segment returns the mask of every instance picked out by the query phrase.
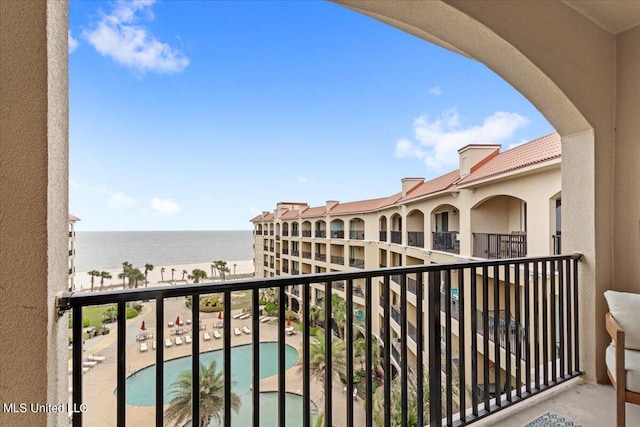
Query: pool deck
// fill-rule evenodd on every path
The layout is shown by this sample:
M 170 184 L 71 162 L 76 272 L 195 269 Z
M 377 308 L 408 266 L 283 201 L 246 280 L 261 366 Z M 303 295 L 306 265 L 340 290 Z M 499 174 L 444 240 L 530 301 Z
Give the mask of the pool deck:
M 84 355 L 85 359 L 93 354 L 106 357 L 105 361 L 96 365 L 84 374 L 83 392 L 87 410 L 82 417 L 86 425 L 97 426 L 116 426 L 116 399 L 113 392 L 116 387 L 117 354 L 116 341 L 117 334 L 114 330 L 108 335 L 86 341 Z M 154 309 L 155 303 L 146 303 L 140 315 L 134 319 L 127 321 L 126 356 L 127 375 L 155 363 L 156 353 L 152 348 L 152 340 L 147 340 L 149 351 L 140 352 L 140 343 L 135 341 L 143 320 L 148 331 L 156 335 L 157 328 Z M 213 323 L 218 322 L 217 313 L 201 313 L 200 317 L 207 327 L 205 331 L 199 331 L 200 351 L 204 352 L 222 349 L 224 339 L 213 339 Z M 190 310 L 184 305 L 184 298 L 165 299 L 165 319 L 164 330 L 165 338 L 175 338 L 166 324 L 179 316 L 183 321 L 191 317 Z M 126 411 L 127 425 L 143 426 L 155 426 L 155 406 L 148 407 L 127 405 Z M 340 382 L 336 379 L 333 389 L 333 426 L 345 426 L 346 402 Z M 302 373 L 296 365 L 286 371 L 286 391 L 301 394 L 302 386 Z M 278 341 L 278 324 L 260 323 L 260 341 Z M 165 360 L 191 355 L 191 346 L 187 344 L 178 346 L 174 345 L 164 349 Z M 311 384 L 311 395 L 313 401 L 321 411 L 324 404 L 320 383 L 314 380 Z M 231 346 L 250 344 L 253 338 L 253 333 L 236 336 L 231 333 Z M 261 380 L 261 391 L 270 391 L 277 390 L 277 375 Z M 302 342 L 301 334 L 286 336 L 286 343 L 292 346 L 301 354 Z M 364 419 L 364 409 L 362 400 L 358 399 L 353 409 L 355 421 Z M 252 319 L 231 319 L 232 328 L 246 326 L 252 329 Z M 211 340 L 204 341 L 202 332 L 208 332 L 212 335 Z M 155 388 L 151 388 L 148 393 L 155 393 Z

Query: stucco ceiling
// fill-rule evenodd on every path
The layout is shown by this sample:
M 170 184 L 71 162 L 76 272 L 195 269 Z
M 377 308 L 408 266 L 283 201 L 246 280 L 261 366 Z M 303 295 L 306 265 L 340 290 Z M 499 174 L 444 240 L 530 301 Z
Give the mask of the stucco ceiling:
M 617 34 L 640 24 L 640 1 L 634 0 L 561 0 L 567 5 L 585 16 L 600 26 L 613 34 Z

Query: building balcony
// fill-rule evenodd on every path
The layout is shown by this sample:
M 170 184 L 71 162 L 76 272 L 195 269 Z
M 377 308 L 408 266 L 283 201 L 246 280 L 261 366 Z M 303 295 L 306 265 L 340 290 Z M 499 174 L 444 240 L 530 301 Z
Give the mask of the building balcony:
M 289 235 L 289 231 L 287 230 L 283 230 L 282 235 L 284 237 L 288 237 Z
M 263 234 L 262 231 L 263 230 L 255 230 L 254 233 L 256 235 L 261 235 Z
M 312 256 L 311 252 L 307 251 L 302 251 L 302 258 L 309 259 L 313 258 L 312 257 Z
M 269 249 L 270 252 L 275 252 L 275 248 L 274 246 L 270 246 Z
M 269 250 L 269 246 L 268 245 L 264 245 L 263 249 L 265 250 L 263 251 L 268 251 Z
M 291 255 L 297 257 L 299 256 L 299 250 L 295 249 L 293 250 L 291 250 Z
M 522 232 L 515 232 L 508 234 L 482 233 L 472 233 L 473 237 L 473 249 L 472 256 L 475 257 L 489 259 L 502 259 L 526 257 L 527 251 L 527 244 L 526 233 Z
M 391 231 L 391 243 L 400 244 L 402 244 L 402 232 L 400 231 Z
M 282 249 L 282 253 L 283 255 L 287 255 L 289 254 L 289 250 L 286 248 L 284 249 Z
M 364 269 L 365 263 L 363 259 L 353 258 L 349 258 L 349 266 L 352 267 L 357 268 Z
M 331 259 L 331 263 L 340 265 L 344 265 L 344 257 L 340 256 L 334 256 L 332 255 L 330 259 Z
M 299 231 L 296 229 L 295 229 L 291 231 L 291 236 L 294 237 L 298 237 L 299 235 Z
M 381 415 L 391 425 L 391 409 L 402 418 L 400 425 L 408 425 L 407 407 L 418 406 L 417 425 L 481 425 L 482 418 L 495 423 L 494 414 L 526 408 L 526 399 L 580 376 L 576 297 L 578 280 L 578 254 L 519 260 L 517 265 L 527 265 L 524 279 L 534 287 L 530 303 L 537 317 L 528 333 L 520 333 L 527 351 L 520 351 L 520 358 L 505 360 L 499 340 L 490 340 L 489 335 L 497 333 L 501 316 L 495 316 L 494 329 L 473 339 L 463 334 L 480 323 L 487 329 L 491 316 L 465 316 L 461 307 L 459 322 L 453 324 L 451 317 L 427 315 L 450 305 L 451 290 L 440 293 L 441 273 L 457 272 L 467 293 L 458 295 L 459 301 L 482 312 L 491 313 L 489 298 L 499 298 L 499 293 L 489 292 L 488 280 L 476 281 L 470 273 L 497 264 L 506 270 L 516 266 L 511 260 L 480 261 L 451 265 L 420 265 L 393 269 L 394 274 L 416 277 L 417 285 L 417 309 L 408 320 L 405 300 L 391 307 L 388 300 L 378 296 L 381 309 L 373 307 L 371 287 L 374 280 L 381 282 L 382 292 L 389 296 L 390 271 L 365 270 L 264 279 L 195 284 L 88 293 L 67 293 L 58 298 L 58 311 L 71 310 L 80 317 L 82 308 L 99 304 L 116 304 L 118 309 L 115 329 L 114 354 L 123 355 L 108 361 L 112 368 L 94 367 L 105 370 L 100 382 L 95 382 L 97 371 L 83 376 L 83 322 L 73 322 L 72 374 L 72 401 L 76 408 L 85 403 L 96 410 L 72 413 L 74 426 L 97 424 L 107 414 L 114 413 L 114 424 L 122 425 L 133 419 L 147 420 L 149 425 L 164 425 L 164 412 L 170 400 L 166 398 L 165 360 L 190 354 L 199 354 L 209 350 L 205 341 L 194 339 L 185 346 L 167 348 L 163 345 L 173 328 L 155 327 L 154 334 L 158 344 L 154 352 L 141 353 L 139 344 L 127 339 L 126 304 L 130 301 L 153 301 L 146 324 L 166 325 L 165 313 L 177 307 L 195 324 L 210 317 L 200 311 L 198 303 L 186 309 L 182 297 L 218 293 L 224 304 L 220 369 L 223 374 L 225 395 L 230 396 L 234 369 L 250 370 L 248 387 L 251 399 L 244 400 L 241 410 L 251 414 L 251 424 L 260 425 L 268 415 L 256 405 L 264 388 L 259 353 L 262 341 L 270 341 L 277 347 L 273 389 L 276 394 L 278 423 L 284 424 L 286 392 L 294 391 L 303 397 L 296 403 L 304 421 L 296 425 L 311 424 L 316 406 L 328 425 L 372 422 L 376 406 L 390 409 Z M 309 310 L 300 310 L 302 328 L 297 337 L 286 336 L 284 327 L 273 328 L 260 322 L 260 305 L 249 303 L 247 324 L 250 328 L 248 351 L 252 352 L 251 364 L 239 366 L 232 358 L 233 309 L 232 293 L 239 290 L 256 298 L 264 287 L 290 291 L 297 285 L 302 301 L 306 301 L 319 285 L 328 294 L 341 283 L 349 283 L 356 280 L 365 282 L 364 305 L 355 306 L 350 296 L 346 294 L 344 338 L 348 343 L 360 334 L 364 336 L 365 354 L 370 355 L 375 347 L 383 346 L 383 356 L 375 368 L 370 357 L 360 360 L 351 345 L 346 346 L 344 371 L 340 372 L 346 380 L 346 395 L 351 396 L 357 387 L 357 399 L 344 399 L 342 382 L 331 380 L 336 376 L 335 365 L 325 372 L 325 382 L 316 381 L 310 373 L 311 348 Z M 532 277 L 545 264 L 557 263 L 566 281 L 560 321 L 546 306 L 545 292 L 555 291 Z M 155 384 L 147 388 L 159 403 L 145 408 L 127 403 L 128 383 L 138 376 L 128 374 L 127 369 L 142 369 L 155 361 Z M 417 395 L 408 394 L 409 405 L 400 405 L 400 399 L 391 398 L 392 375 L 406 387 L 409 380 L 416 381 Z M 300 371 L 287 369 L 284 350 L 292 342 L 297 343 Z M 374 397 L 374 369 L 384 377 L 380 382 L 384 392 Z M 491 355 L 496 378 L 488 378 L 488 357 L 481 364 L 479 354 Z M 200 402 L 201 384 L 194 380 L 190 390 L 194 402 Z M 489 394 L 478 391 L 491 389 L 491 384 L 506 384 L 490 401 Z M 380 336 L 374 337 L 372 319 L 381 314 Z M 454 338 L 468 345 L 460 346 L 460 354 L 452 354 L 450 342 Z M 236 414 L 227 404 L 221 414 L 223 420 L 230 421 Z M 391 320 L 401 326 L 399 337 L 391 336 Z M 323 333 L 325 342 L 337 339 L 328 327 Z M 191 406 L 192 416 L 199 420 L 201 406 L 197 404 Z M 466 393 L 454 394 L 453 384 L 464 384 Z M 279 321 L 284 321 L 286 304 L 277 307 Z M 361 382 L 355 383 L 356 372 L 362 365 L 365 371 Z M 198 369 L 199 359 L 190 360 L 190 369 Z M 408 339 L 418 349 L 409 356 Z M 426 396 L 421 393 L 427 389 L 439 391 Z M 332 349 L 329 345 L 325 355 L 332 359 Z M 364 310 L 358 322 L 355 313 Z M 425 401 L 430 405 L 426 412 L 422 406 Z M 512 308 L 506 306 L 503 313 L 510 313 Z M 84 378 L 92 382 L 84 388 Z M 506 337 L 511 334 L 505 325 Z M 556 331 L 566 331 L 558 337 Z M 615 403 L 611 393 L 611 408 Z
M 408 246 L 423 248 L 424 248 L 424 232 L 408 232 L 407 235 L 408 240 L 407 242 Z
M 281 258 L 281 254 L 280 253 L 276 253 L 276 258 L 279 259 Z
M 344 230 L 332 230 L 331 233 L 331 238 L 336 239 L 344 239 Z
M 308 238 L 312 237 L 312 233 L 311 230 L 302 230 L 302 237 L 308 237 Z
M 276 235 L 275 238 L 277 241 L 280 241 L 281 238 L 280 235 Z
M 458 233 L 457 231 L 448 231 L 444 232 L 432 232 L 432 250 L 442 251 L 450 253 L 459 254 L 459 242 L 456 237 L 457 237 Z
M 379 234 L 379 241 L 382 242 L 386 242 L 387 240 L 387 232 L 385 231 L 380 231 Z
M 289 271 L 289 268 L 285 266 L 286 267 L 282 267 L 282 271 L 283 273 L 287 273 L 288 275 Z
M 316 253 L 315 256 L 315 258 L 317 261 L 326 262 L 327 256 L 326 258 L 326 254 Z
M 561 236 L 560 232 L 557 233 L 553 235 L 552 234 L 553 246 L 553 253 L 554 255 L 558 255 L 562 253 L 561 244 Z
M 357 240 L 364 240 L 364 230 L 351 230 L 350 229 L 349 234 L 350 239 Z
M 315 229 L 315 237 L 318 238 L 326 238 L 326 230 L 321 230 L 317 229 L 316 231 Z
M 275 234 L 274 231 L 270 231 L 269 234 L 269 235 L 273 236 Z

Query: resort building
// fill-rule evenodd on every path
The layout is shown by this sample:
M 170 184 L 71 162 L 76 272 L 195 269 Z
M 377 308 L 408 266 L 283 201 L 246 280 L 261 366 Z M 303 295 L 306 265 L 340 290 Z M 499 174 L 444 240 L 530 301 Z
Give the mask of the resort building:
M 403 178 L 399 192 L 382 198 L 349 202 L 327 201 L 325 206 L 311 207 L 304 203 L 280 202 L 273 212 L 266 212 L 252 219 L 254 227 L 255 275 L 266 277 L 445 263 L 466 262 L 478 260 L 535 257 L 559 254 L 561 249 L 561 142 L 559 134 L 554 133 L 502 152 L 499 145 L 470 144 L 458 150 L 460 169 L 427 181 L 422 178 Z M 390 295 L 393 359 L 399 370 L 401 323 L 401 275 L 391 275 Z M 406 305 L 409 339 L 409 366 L 416 364 L 416 275 L 407 277 L 408 300 Z M 373 332 L 378 338 L 383 336 L 384 311 L 382 303 L 385 299 L 382 280 L 374 281 L 373 300 L 382 302 L 374 304 Z M 365 304 L 364 280 L 356 280 L 353 287 L 354 318 L 356 323 L 364 318 Z M 513 288 L 506 295 L 516 295 L 515 273 L 507 283 L 502 276 L 496 286 L 500 287 L 500 322 L 505 323 L 505 285 Z M 302 300 L 298 287 L 293 285 L 287 292 L 289 309 L 300 311 Z M 457 320 L 457 270 L 451 276 L 452 316 Z M 324 299 L 324 284 L 312 285 L 311 304 L 317 304 Z M 345 299 L 345 282 L 337 282 L 331 291 Z M 485 312 L 469 309 L 468 316 L 477 316 L 481 323 Z M 454 326 L 453 354 L 456 361 L 457 345 Z M 521 311 L 524 319 L 524 292 L 521 292 Z M 489 283 L 493 290 L 494 276 L 490 272 Z M 515 311 L 511 308 L 509 322 L 513 321 Z M 494 310 L 487 315 L 493 325 Z M 476 280 L 480 284 L 483 279 L 480 272 Z
M 74 282 L 76 269 L 75 266 L 76 249 L 75 248 L 76 235 L 74 227 L 76 222 L 81 220 L 73 215 L 69 214 L 69 265 L 69 271 L 68 269 L 69 276 L 69 280 L 68 287 L 69 291 L 75 290 L 75 286 Z
M 564 382 L 549 400 L 546 392 L 494 412 L 485 411 L 475 425 L 522 426 L 546 411 L 570 411 L 570 416 L 583 425 L 613 426 L 617 397 L 609 383 L 604 352 L 611 341 L 604 324 L 607 305 L 603 292 L 611 290 L 640 293 L 640 167 L 640 78 L 640 3 L 625 1 L 378 1 L 336 0 L 339 5 L 485 64 L 531 102 L 558 132 L 562 149 L 562 167 L 556 172 L 562 177 L 556 191 L 535 198 L 548 201 L 544 216 L 542 204 L 530 202 L 527 194 L 488 192 L 488 188 L 502 185 L 497 179 L 485 188 L 482 184 L 495 179 L 488 175 L 477 180 L 451 180 L 451 186 L 406 181 L 404 195 L 389 206 L 372 204 L 351 213 L 333 211 L 340 203 L 317 208 L 299 207 L 300 217 L 289 219 L 289 234 L 298 223 L 298 233 L 317 231 L 303 226 L 317 223 L 320 234 L 332 231 L 332 210 L 343 223 L 334 225 L 335 237 L 302 237 L 288 240 L 288 251 L 309 252 L 313 258 L 296 257 L 284 264 L 283 219 L 261 218 L 263 256 L 256 255 L 263 272 L 276 274 L 276 243 L 280 243 L 280 271 L 287 267 L 291 273 L 313 268 L 340 269 L 348 262 L 375 266 L 386 261 L 387 266 L 473 256 L 474 234 L 510 234 L 526 224 L 527 256 L 552 251 L 554 199 L 562 187 L 562 253 L 581 253 L 582 262 L 576 262 L 577 297 L 569 304 L 580 315 L 573 335 L 579 339 L 576 361 L 581 378 Z M 2 237 L 0 262 L 2 341 L 8 344 L 0 354 L 2 401 L 58 405 L 69 400 L 68 308 L 79 308 L 96 295 L 62 297 L 68 286 L 68 123 L 69 107 L 68 72 L 68 1 L 0 1 L 0 104 L 1 184 L 0 188 Z M 0 424 L 14 426 L 67 425 L 67 411 L 22 412 L 0 413 Z M 74 347 L 73 393 L 76 403 L 82 400 L 82 352 Z M 492 247 L 487 242 L 475 256 L 502 256 L 502 246 Z M 638 425 L 638 405 L 627 404 L 627 425 Z M 422 215 L 423 248 L 409 245 L 409 232 L 419 233 Z M 119 401 L 113 411 L 118 413 L 118 425 L 125 425 L 127 404 Z M 171 297 L 193 293 L 194 285 L 173 287 Z M 124 382 L 127 366 L 123 361 L 113 373 Z M 123 315 L 117 338 L 124 344 L 125 319 Z M 273 252 L 269 233 L 264 252 L 264 232 L 273 226 Z M 440 202 L 429 201 L 438 194 L 427 189 L 430 184 L 440 189 Z M 123 306 L 131 292 L 114 295 Z M 288 283 L 289 276 L 269 281 L 271 285 Z M 451 243 L 445 239 L 448 231 L 460 231 Z M 409 198 L 422 187 L 425 192 L 412 203 Z M 81 425 L 81 414 L 74 413 L 74 425 Z M 275 239 L 276 224 L 280 224 L 280 241 Z M 442 240 L 434 242 L 432 233 L 441 233 Z M 315 261 L 317 255 L 337 262 Z M 534 217 L 545 224 L 533 227 Z M 502 213 L 495 218 L 487 214 L 493 211 Z M 373 235 L 385 231 L 385 239 Z M 268 163 L 269 151 L 261 153 Z M 302 213 L 316 215 L 302 219 Z

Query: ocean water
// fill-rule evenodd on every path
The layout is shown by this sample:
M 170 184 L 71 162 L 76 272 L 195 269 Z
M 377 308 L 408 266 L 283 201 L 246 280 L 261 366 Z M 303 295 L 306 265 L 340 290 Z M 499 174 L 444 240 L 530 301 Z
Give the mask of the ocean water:
M 125 260 L 136 266 L 142 266 L 147 263 L 155 265 L 171 265 L 212 262 L 214 260 L 249 260 L 253 258 L 253 239 L 251 230 L 239 231 L 158 231 L 76 232 L 76 271 L 103 270 L 111 270 L 120 268 Z

